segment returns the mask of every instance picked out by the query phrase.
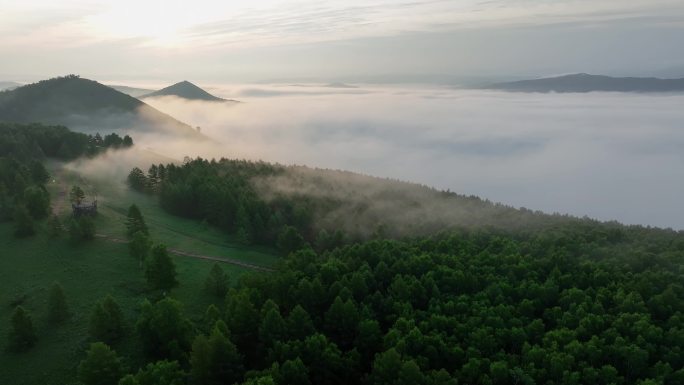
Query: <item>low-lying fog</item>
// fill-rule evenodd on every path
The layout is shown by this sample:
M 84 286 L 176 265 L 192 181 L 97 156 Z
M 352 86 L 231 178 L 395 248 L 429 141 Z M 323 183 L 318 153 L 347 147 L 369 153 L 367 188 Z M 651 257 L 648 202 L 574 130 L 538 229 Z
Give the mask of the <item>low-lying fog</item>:
M 301 85 L 206 86 L 208 92 L 243 103 L 184 102 L 175 98 L 147 99 L 147 103 L 193 126 L 200 126 L 203 133 L 219 141 L 220 145 L 193 147 L 186 142 L 173 144 L 150 137 L 137 140 L 154 151 L 179 159 L 184 156 L 233 157 L 347 170 L 421 183 L 466 194 L 472 194 L 514 206 L 622 222 L 684 229 L 684 107 L 684 95 L 620 94 L 614 93 L 566 94 L 533 94 L 462 90 L 444 88 L 311 86 Z

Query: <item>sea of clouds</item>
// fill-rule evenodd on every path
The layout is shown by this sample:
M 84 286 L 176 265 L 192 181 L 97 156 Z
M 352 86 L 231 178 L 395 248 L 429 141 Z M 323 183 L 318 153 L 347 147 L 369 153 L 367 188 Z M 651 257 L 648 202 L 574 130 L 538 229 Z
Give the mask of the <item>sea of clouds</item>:
M 568 94 L 533 94 L 457 89 L 445 87 L 392 86 L 358 86 L 297 84 L 201 85 L 216 95 L 240 101 L 224 103 L 191 102 L 169 97 L 144 100 L 150 105 L 201 130 L 216 142 L 196 145 L 188 141 L 171 141 L 151 136 L 140 138 L 139 143 L 151 151 L 177 159 L 188 156 L 241 158 L 346 170 L 420 183 L 465 194 L 471 194 L 513 206 L 637 224 L 684 229 L 684 130 L 684 94 L 631 94 L 609 93 Z

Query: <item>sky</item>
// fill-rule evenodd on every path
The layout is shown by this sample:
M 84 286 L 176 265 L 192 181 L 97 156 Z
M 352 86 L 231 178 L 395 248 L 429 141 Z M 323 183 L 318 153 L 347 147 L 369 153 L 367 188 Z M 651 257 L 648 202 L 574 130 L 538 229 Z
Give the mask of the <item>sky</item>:
M 287 79 L 320 79 L 358 81 L 428 81 L 461 82 L 465 79 L 530 77 L 575 72 L 633 75 L 684 76 L 684 50 L 680 50 L 684 35 L 684 3 L 680 0 L 344 0 L 158 1 L 0 0 L 0 80 L 30 81 L 52 76 L 73 73 L 100 80 L 127 81 L 155 80 L 164 81 L 179 80 L 248 82 Z

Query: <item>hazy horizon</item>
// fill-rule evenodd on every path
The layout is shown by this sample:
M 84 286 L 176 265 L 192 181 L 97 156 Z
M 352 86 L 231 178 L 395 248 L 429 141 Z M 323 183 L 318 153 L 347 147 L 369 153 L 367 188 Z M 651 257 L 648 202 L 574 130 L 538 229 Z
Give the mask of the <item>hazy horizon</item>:
M 262 0 L 250 3 L 201 1 L 189 3 L 178 1 L 113 2 L 72 0 L 55 3 L 42 0 L 18 1 L 2 0 L 1 5 L 0 28 L 3 59 L 0 63 L 0 79 L 30 81 L 71 73 L 97 79 L 170 82 L 185 79 L 201 82 L 248 82 L 285 80 L 373 81 L 398 82 L 421 79 L 436 82 L 459 82 L 482 78 L 513 78 L 581 72 L 615 75 L 655 75 L 665 77 L 684 77 L 684 52 L 678 48 L 684 39 L 684 3 L 673 0 L 600 0 L 522 1 L 436 0 L 400 1 L 381 0 L 361 1 Z

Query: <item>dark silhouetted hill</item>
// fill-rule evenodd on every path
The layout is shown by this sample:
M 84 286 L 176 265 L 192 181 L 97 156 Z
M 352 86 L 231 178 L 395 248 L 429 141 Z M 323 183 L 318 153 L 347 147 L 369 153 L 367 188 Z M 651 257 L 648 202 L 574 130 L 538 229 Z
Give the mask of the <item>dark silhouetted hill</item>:
M 202 137 L 193 128 L 153 108 L 137 99 L 94 81 L 72 75 L 42 81 L 17 88 L 13 90 L 0 92 L 0 118 L 1 122 L 60 124 L 81 132 L 103 132 L 115 130 L 131 132 L 153 132 L 179 136 Z
M 606 92 L 680 92 L 684 91 L 684 78 L 678 79 L 645 78 L 631 77 L 614 77 L 598 75 L 582 74 L 572 74 L 563 76 L 492 84 L 482 88 L 489 89 L 494 89 L 519 92 L 557 92 L 561 93 L 603 91 Z
M 192 83 L 187 81 L 183 81 L 157 91 L 141 96 L 142 99 L 146 98 L 166 96 L 174 96 L 190 100 L 212 101 L 219 102 L 229 101 L 228 100 L 214 96 Z

